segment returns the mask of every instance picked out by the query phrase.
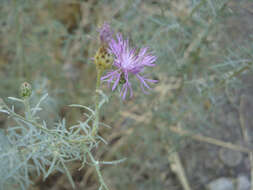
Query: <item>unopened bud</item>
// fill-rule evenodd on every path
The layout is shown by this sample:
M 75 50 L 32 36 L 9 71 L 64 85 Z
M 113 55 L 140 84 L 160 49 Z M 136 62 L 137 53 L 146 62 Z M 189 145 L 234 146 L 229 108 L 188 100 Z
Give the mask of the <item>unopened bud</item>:
M 25 98 L 29 98 L 31 96 L 32 92 L 32 88 L 30 84 L 26 82 L 25 82 L 21 84 L 20 91 L 20 96 L 25 99 Z
M 100 35 L 100 39 L 102 44 L 107 44 L 112 40 L 113 32 L 109 24 L 108 23 L 104 23 L 102 27 L 98 30 Z
M 109 53 L 108 52 L 106 48 L 107 47 L 102 46 L 102 48 L 101 46 L 95 55 L 94 60 L 94 61 L 98 69 L 103 70 L 107 69 L 111 67 L 113 62 L 113 56 Z

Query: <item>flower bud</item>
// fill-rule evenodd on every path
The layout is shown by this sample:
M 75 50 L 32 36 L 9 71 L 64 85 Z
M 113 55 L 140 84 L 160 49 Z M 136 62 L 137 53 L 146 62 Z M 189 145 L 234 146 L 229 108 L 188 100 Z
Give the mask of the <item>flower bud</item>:
M 31 96 L 32 92 L 32 88 L 30 84 L 26 82 L 25 82 L 21 84 L 20 91 L 20 95 L 23 99 L 28 98 Z
M 113 62 L 113 57 L 112 55 L 108 53 L 107 49 L 103 46 L 101 47 L 100 47 L 96 53 L 94 58 L 94 62 L 99 70 L 104 70 L 110 68 Z
M 98 30 L 100 35 L 100 40 L 102 44 L 107 44 L 112 40 L 113 32 L 109 24 L 105 22 L 102 27 Z

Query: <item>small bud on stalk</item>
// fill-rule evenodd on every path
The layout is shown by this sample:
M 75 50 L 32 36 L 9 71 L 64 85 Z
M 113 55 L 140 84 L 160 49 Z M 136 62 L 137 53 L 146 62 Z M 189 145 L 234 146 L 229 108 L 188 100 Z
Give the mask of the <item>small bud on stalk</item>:
M 30 84 L 26 82 L 25 82 L 21 84 L 20 91 L 20 96 L 24 99 L 29 98 L 31 96 L 32 92 L 32 88 Z

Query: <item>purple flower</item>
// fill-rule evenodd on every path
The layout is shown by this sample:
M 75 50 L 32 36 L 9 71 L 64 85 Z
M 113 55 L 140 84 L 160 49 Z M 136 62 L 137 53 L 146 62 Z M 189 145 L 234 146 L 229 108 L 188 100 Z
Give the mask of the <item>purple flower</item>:
M 121 34 L 117 34 L 116 40 L 112 39 L 109 44 L 108 52 L 114 55 L 114 61 L 113 65 L 117 68 L 114 70 L 109 71 L 106 75 L 101 78 L 101 80 L 107 80 L 108 84 L 113 83 L 112 90 L 115 90 L 118 85 L 121 85 L 120 95 L 125 100 L 128 89 L 130 90 L 130 98 L 133 94 L 131 83 L 129 80 L 129 75 L 134 75 L 140 81 L 141 87 L 144 93 L 146 93 L 145 87 L 150 90 L 148 83 L 154 83 L 158 81 L 146 78 L 146 76 L 140 75 L 145 67 L 153 67 L 155 66 L 154 62 L 156 61 L 157 57 L 150 54 L 147 47 L 141 49 L 137 52 L 135 48 L 129 48 L 129 40 L 124 40 Z
M 113 31 L 111 29 L 109 24 L 105 22 L 102 27 L 98 29 L 99 35 L 100 33 L 100 38 L 101 42 L 107 44 L 111 41 L 113 33 Z

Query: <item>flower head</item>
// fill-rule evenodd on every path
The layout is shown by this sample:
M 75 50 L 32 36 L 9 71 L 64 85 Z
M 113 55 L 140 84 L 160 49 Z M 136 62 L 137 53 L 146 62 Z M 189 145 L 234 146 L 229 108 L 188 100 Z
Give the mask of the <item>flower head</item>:
M 148 83 L 154 83 L 158 81 L 146 78 L 146 76 L 139 75 L 143 72 L 145 67 L 153 67 L 155 66 L 154 62 L 156 61 L 156 57 L 150 54 L 147 47 L 141 49 L 137 52 L 135 48 L 130 48 L 129 44 L 129 40 L 124 40 L 121 34 L 117 34 L 116 40 L 112 39 L 109 44 L 108 52 L 114 55 L 114 61 L 113 65 L 117 68 L 114 70 L 109 71 L 106 75 L 101 78 L 103 80 L 107 80 L 108 84 L 113 83 L 112 90 L 115 90 L 117 86 L 121 85 L 120 95 L 125 99 L 129 88 L 130 92 L 130 98 L 133 94 L 131 84 L 129 80 L 129 75 L 134 75 L 140 81 L 141 87 L 144 93 L 146 93 L 145 87 L 150 90 Z
M 113 32 L 109 24 L 105 22 L 102 27 L 98 29 L 99 35 L 100 35 L 100 39 L 102 43 L 103 44 L 107 44 L 111 41 L 113 33 Z

